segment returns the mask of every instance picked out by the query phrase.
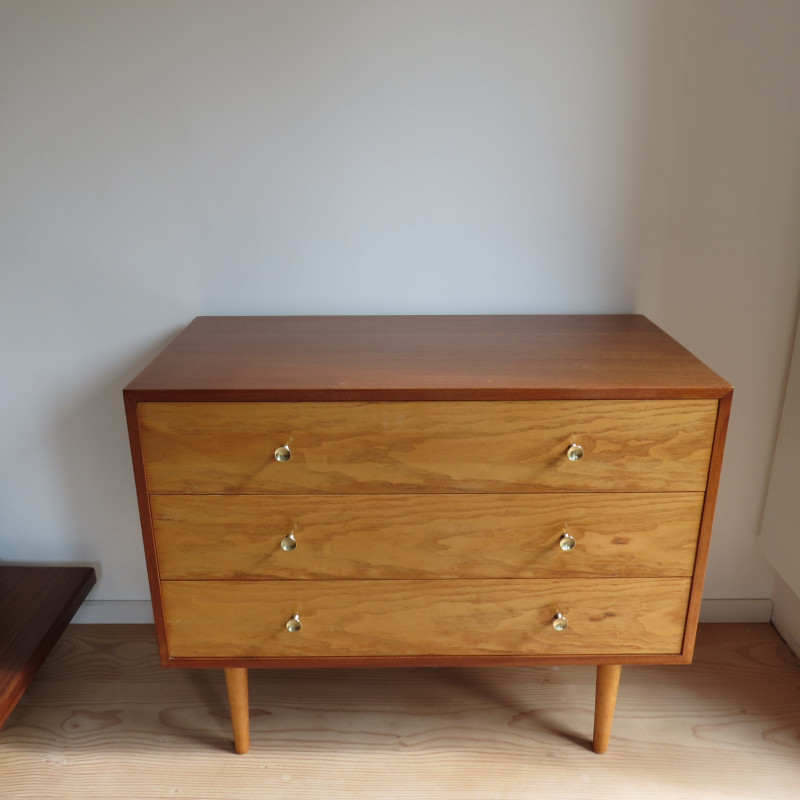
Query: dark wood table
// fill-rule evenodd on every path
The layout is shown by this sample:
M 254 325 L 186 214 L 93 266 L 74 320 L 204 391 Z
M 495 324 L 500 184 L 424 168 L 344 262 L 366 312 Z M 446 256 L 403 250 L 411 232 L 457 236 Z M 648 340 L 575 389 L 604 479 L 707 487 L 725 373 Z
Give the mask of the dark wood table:
M 4 724 L 36 673 L 96 581 L 94 568 L 88 567 L 54 566 L 18 566 L 0 565 L 0 728 Z

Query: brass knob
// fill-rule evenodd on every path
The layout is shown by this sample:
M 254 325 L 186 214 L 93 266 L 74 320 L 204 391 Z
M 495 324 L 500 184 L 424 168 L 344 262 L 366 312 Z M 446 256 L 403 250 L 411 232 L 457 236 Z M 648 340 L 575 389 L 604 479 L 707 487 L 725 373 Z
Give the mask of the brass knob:
M 300 619 L 299 614 L 294 614 L 286 623 L 286 627 L 289 632 L 296 632 L 300 631 L 302 626 Z
M 284 445 L 276 449 L 274 455 L 276 460 L 280 462 L 284 462 L 289 461 L 291 457 L 291 453 L 290 449 L 288 445 Z
M 584 455 L 584 451 L 581 445 L 574 443 L 572 443 L 568 448 L 566 452 L 567 458 L 571 461 L 577 461 L 581 459 Z
M 281 541 L 280 546 L 282 550 L 289 552 L 295 550 L 297 546 L 297 542 L 295 538 L 294 533 L 291 533 L 285 537 Z
M 555 615 L 553 619 L 552 625 L 556 631 L 561 631 L 565 630 L 568 626 L 568 622 L 566 618 L 560 612 Z
M 568 532 L 564 531 L 564 532 L 560 538 L 559 543 L 560 548 L 565 551 L 571 551 L 575 546 L 576 542 L 575 538 L 571 536 Z

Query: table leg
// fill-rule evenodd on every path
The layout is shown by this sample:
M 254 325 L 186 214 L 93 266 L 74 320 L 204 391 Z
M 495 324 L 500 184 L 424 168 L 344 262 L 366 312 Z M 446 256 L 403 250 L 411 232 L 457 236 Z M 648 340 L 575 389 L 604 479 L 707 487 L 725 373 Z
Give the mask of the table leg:
M 234 749 L 237 754 L 243 754 L 248 752 L 250 748 L 248 677 L 246 668 L 226 668 L 224 672 L 226 681 L 234 738 Z
M 621 673 L 622 665 L 601 665 L 597 667 L 593 747 L 594 752 L 600 754 L 605 753 L 608 747 Z

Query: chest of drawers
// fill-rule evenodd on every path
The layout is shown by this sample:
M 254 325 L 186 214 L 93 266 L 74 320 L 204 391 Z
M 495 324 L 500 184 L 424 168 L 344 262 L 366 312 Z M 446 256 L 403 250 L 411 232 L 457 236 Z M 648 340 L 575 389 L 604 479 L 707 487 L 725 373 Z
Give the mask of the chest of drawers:
M 594 749 L 607 748 L 621 665 L 691 661 L 732 388 L 642 316 L 344 317 L 198 317 L 125 390 L 126 409 L 161 660 L 164 666 L 222 668 L 226 674 L 237 753 L 249 749 L 247 671 L 250 667 L 591 664 L 597 667 Z

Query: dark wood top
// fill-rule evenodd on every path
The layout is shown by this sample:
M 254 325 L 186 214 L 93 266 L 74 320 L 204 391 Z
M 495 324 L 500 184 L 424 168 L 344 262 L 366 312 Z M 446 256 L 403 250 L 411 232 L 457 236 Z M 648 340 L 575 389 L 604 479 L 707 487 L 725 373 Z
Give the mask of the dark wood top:
M 511 316 L 445 316 L 197 317 L 124 390 L 128 400 L 449 400 L 659 398 L 720 398 L 732 387 L 642 315 Z
M 44 660 L 95 583 L 95 571 L 90 567 L 46 566 L 19 566 L 1 565 L 0 570 L 0 728 L 6 720 Z

